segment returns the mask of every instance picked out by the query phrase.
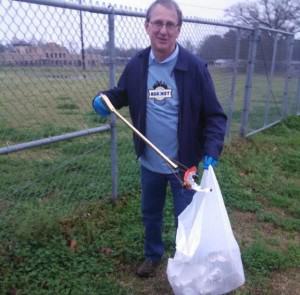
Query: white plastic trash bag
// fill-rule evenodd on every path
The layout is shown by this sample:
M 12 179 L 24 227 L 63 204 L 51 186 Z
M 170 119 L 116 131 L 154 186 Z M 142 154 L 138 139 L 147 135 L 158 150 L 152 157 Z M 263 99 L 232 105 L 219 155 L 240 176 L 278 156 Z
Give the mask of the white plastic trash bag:
M 223 294 L 231 291 L 242 285 L 245 281 L 243 267 L 239 247 L 234 237 L 222 196 L 213 168 L 209 165 L 209 169 L 204 171 L 201 182 L 201 187 L 213 189 L 209 192 L 196 192 L 191 203 L 178 217 L 178 226 L 176 238 L 176 252 L 174 258 L 168 259 L 167 273 L 168 279 L 175 295 L 202 295 L 207 294 L 212 295 Z

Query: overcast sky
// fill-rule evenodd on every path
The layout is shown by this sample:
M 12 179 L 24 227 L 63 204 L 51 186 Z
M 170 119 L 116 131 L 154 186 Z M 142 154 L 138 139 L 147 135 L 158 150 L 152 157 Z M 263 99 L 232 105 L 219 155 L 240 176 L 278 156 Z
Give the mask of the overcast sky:
M 75 43 L 73 34 L 68 32 L 73 32 L 73 25 L 72 21 L 76 22 L 77 18 L 74 18 L 75 12 L 67 11 L 55 18 L 54 9 L 48 8 L 49 14 L 41 15 L 40 10 L 45 11 L 45 6 L 41 7 L 24 3 L 8 0 L 0 0 L 0 21 L 1 25 L 0 32 L 0 42 L 8 43 L 14 38 L 22 40 L 42 40 L 45 42 L 51 40 L 59 43 L 68 44 Z M 223 19 L 225 9 L 234 4 L 244 0 L 177 0 L 183 12 L 184 17 L 198 17 L 204 19 L 214 20 L 218 21 Z M 81 3 L 88 6 L 91 5 L 107 7 L 110 4 L 115 5 L 116 9 L 130 10 L 141 9 L 145 11 L 154 0 L 55 0 L 77 3 Z M 96 46 L 100 42 L 95 38 L 89 38 L 87 35 L 86 45 L 91 45 Z M 90 25 L 96 20 L 92 18 L 87 23 L 87 27 L 84 33 L 93 32 L 93 26 Z M 131 34 L 136 43 L 136 36 Z M 76 45 L 71 46 L 77 49 L 79 43 Z M 214 31 L 215 35 L 218 32 Z M 137 46 L 141 46 L 139 43 Z
M 202 18 L 217 19 L 221 19 L 224 14 L 224 9 L 230 6 L 239 2 L 243 2 L 247 0 L 208 0 L 210 1 L 204 0 L 177 0 L 177 2 L 180 6 L 183 12 L 184 16 L 196 16 Z M 121 0 L 109 0 L 103 2 L 108 3 L 120 5 L 124 6 L 124 2 L 126 3 L 125 5 L 134 8 L 141 8 L 146 9 L 154 0 L 125 0 L 127 1 Z

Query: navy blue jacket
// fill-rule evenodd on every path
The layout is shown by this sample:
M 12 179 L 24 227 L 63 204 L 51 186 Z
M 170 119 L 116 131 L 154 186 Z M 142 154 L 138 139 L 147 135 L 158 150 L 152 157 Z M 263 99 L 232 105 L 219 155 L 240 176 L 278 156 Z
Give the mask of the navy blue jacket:
M 180 103 L 178 126 L 178 161 L 188 167 L 195 165 L 197 166 L 204 155 L 208 155 L 218 159 L 223 147 L 226 124 L 226 116 L 216 96 L 213 83 L 206 64 L 200 59 L 183 48 L 179 45 L 179 55 L 174 70 L 175 77 Z M 129 61 L 120 78 L 117 87 L 104 92 L 110 99 L 113 105 L 118 109 L 124 106 L 128 106 L 133 124 L 141 133 L 145 134 L 147 95 L 147 85 L 148 63 L 150 46 L 140 52 Z M 139 137 L 134 134 L 134 141 L 136 153 L 138 157 L 144 152 L 145 144 Z

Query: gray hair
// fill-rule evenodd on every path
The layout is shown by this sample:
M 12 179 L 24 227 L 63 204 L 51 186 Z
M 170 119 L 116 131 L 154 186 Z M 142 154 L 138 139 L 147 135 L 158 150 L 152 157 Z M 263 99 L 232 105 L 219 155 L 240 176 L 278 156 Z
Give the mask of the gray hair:
M 156 0 L 151 4 L 147 10 L 146 15 L 146 21 L 149 22 L 150 20 L 151 13 L 153 9 L 156 5 L 161 5 L 167 8 L 175 8 L 176 12 L 177 12 L 178 22 L 178 26 L 181 27 L 182 23 L 182 12 L 177 3 L 173 0 Z

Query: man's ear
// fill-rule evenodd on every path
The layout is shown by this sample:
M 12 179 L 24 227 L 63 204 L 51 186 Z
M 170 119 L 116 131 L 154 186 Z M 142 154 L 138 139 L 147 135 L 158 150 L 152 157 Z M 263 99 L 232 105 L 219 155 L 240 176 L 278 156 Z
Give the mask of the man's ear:
M 179 26 L 178 29 L 178 33 L 182 32 L 181 31 L 181 26 Z
M 144 27 L 147 34 L 150 34 L 148 33 L 149 27 L 149 21 L 146 20 L 144 23 Z

